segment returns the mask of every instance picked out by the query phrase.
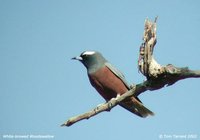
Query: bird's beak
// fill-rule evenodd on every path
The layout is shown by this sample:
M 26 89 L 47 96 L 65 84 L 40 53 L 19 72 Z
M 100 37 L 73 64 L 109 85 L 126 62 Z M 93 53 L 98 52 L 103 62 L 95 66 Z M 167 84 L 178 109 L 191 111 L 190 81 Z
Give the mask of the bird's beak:
M 82 57 L 78 56 L 71 58 L 73 60 L 77 60 L 82 61 L 83 60 Z

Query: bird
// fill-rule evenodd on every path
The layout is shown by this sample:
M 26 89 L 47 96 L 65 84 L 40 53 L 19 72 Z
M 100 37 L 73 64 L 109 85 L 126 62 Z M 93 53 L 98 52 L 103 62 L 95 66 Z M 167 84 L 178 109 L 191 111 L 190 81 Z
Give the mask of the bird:
M 121 95 L 130 90 L 130 87 L 126 80 L 124 76 L 121 72 L 105 59 L 101 53 L 97 51 L 84 51 L 78 56 L 72 58 L 72 60 L 77 60 L 81 62 L 86 68 L 88 77 L 91 84 L 103 98 L 107 101 L 111 100 L 111 99 Z M 126 109 L 136 115 L 143 118 L 154 114 L 152 111 L 145 107 L 138 97 L 131 96 L 119 103 L 120 106 Z

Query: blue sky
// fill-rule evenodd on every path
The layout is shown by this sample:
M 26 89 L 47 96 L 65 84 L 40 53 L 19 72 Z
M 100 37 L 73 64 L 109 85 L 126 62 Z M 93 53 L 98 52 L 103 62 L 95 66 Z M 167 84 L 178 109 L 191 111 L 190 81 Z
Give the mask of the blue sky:
M 113 64 L 122 71 L 130 83 L 141 83 L 145 78 L 137 71 L 137 62 L 139 47 L 142 41 L 144 21 L 147 17 L 153 19 L 158 16 L 158 22 L 157 29 L 158 41 L 154 51 L 156 59 L 162 64 L 166 64 L 171 63 L 177 66 L 188 66 L 192 69 L 200 69 L 199 57 L 200 47 L 199 24 L 200 26 L 200 2 L 197 0 L 190 1 L 172 0 L 164 1 L 154 0 L 150 1 L 118 0 L 41 0 L 0 0 L 0 78 L 0 108 L 1 112 L 0 123 L 0 140 L 6 134 L 31 135 L 29 134 L 54 135 L 54 139 L 71 139 L 69 140 L 92 139 L 98 140 L 107 139 L 113 139 L 117 140 L 126 139 L 156 140 L 161 135 L 187 135 L 194 134 L 200 139 L 200 131 L 199 87 L 200 79 L 189 79 L 179 82 L 172 86 L 153 92 L 148 91 L 139 96 L 145 105 L 155 112 L 156 116 L 143 119 L 137 117 L 120 107 L 115 107 L 110 113 L 102 113 L 88 120 L 82 121 L 70 127 L 59 127 L 63 122 L 70 117 L 74 116 L 89 110 L 104 101 L 92 87 L 87 77 L 86 70 L 79 62 L 71 61 L 70 58 L 79 55 L 82 51 L 89 50 L 98 50 Z

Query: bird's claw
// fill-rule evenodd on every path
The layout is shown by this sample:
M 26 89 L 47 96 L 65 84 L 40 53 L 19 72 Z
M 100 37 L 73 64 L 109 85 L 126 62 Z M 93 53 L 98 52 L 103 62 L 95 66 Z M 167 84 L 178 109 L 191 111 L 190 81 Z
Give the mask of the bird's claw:
M 130 89 L 133 89 L 135 86 L 135 84 L 131 84 L 130 87 Z
M 112 101 L 116 101 L 116 98 L 120 97 L 120 93 L 119 95 L 118 93 L 116 97 L 111 99 L 108 103 L 108 111 L 110 111 L 111 110 L 113 106 Z

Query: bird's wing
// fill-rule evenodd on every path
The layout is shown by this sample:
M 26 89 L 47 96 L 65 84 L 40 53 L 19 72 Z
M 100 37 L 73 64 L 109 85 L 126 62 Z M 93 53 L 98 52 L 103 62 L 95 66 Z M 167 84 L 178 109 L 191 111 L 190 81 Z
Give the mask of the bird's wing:
M 111 64 L 107 62 L 104 64 L 118 77 L 125 85 L 128 89 L 130 89 L 130 85 L 129 85 L 121 71 L 120 71 L 117 69 Z
M 141 117 L 147 117 L 149 115 L 153 115 L 154 113 L 144 106 L 138 97 L 132 97 L 128 98 L 119 104 L 123 107 L 133 113 Z M 107 61 L 105 64 L 119 79 L 126 85 L 127 89 L 130 89 L 130 87 L 126 80 L 125 79 L 124 75 L 117 69 L 109 63 Z
M 124 83 L 128 90 L 129 88 L 130 90 L 130 86 L 126 80 L 124 75 L 123 75 L 121 71 L 120 71 L 111 64 L 107 62 L 105 64 L 118 78 Z M 137 97 L 135 97 L 138 101 L 142 103 L 142 101 Z

